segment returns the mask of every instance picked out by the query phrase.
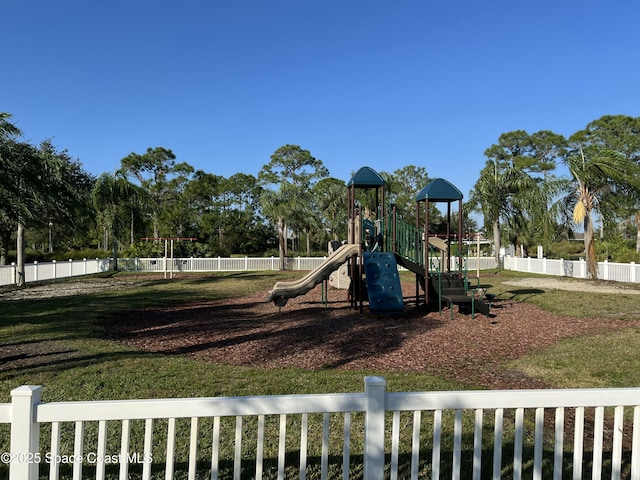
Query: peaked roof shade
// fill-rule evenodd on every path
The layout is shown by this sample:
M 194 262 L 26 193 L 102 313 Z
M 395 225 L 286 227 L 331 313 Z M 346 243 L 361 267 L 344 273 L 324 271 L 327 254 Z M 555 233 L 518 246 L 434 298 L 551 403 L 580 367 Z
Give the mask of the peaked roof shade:
M 361 167 L 351 178 L 348 183 L 347 187 L 353 186 L 363 188 L 369 188 L 383 186 L 385 183 L 384 179 L 379 175 L 376 171 L 369 167 Z
M 462 199 L 463 195 L 458 188 L 446 180 L 441 178 L 437 178 L 432 181 L 419 192 L 416 196 L 416 202 L 424 201 L 437 202 L 449 202 Z

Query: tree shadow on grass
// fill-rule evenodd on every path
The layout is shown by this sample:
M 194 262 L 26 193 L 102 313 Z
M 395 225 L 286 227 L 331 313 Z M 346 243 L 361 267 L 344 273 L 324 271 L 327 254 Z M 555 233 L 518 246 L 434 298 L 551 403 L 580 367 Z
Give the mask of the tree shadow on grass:
M 86 367 L 106 361 L 138 357 L 149 357 L 151 353 L 140 351 L 106 352 L 90 354 L 79 350 L 62 348 L 58 342 L 37 342 L 41 345 L 33 345 L 31 350 L 12 355 L 0 357 L 0 380 L 9 381 L 22 376 L 27 372 L 30 376 L 45 373 L 57 373 L 63 370 Z
M 500 296 L 508 294 L 511 297 L 507 300 L 516 300 L 523 302 L 525 302 L 534 296 L 539 295 L 546 292 L 543 290 L 532 288 L 528 288 L 526 289 L 518 289 L 510 290 L 503 292 Z

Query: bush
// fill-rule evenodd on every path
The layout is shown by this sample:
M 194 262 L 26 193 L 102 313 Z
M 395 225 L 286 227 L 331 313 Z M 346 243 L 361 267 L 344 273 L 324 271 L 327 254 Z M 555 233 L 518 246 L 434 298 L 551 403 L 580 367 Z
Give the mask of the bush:
M 596 254 L 598 261 L 602 261 L 607 260 L 619 263 L 623 263 L 638 262 L 640 259 L 640 254 L 635 252 L 635 240 L 625 239 L 627 238 L 617 237 L 609 240 L 596 242 Z
M 584 242 L 576 240 L 565 240 L 560 242 L 556 242 L 550 245 L 549 249 L 545 253 L 546 258 L 557 258 L 570 259 L 580 257 L 584 257 Z
M 53 258 L 71 259 L 76 260 L 88 259 L 103 258 L 110 257 L 112 252 L 96 248 L 92 249 L 87 248 L 87 249 L 72 250 L 66 251 L 63 255 L 57 254 L 58 255 L 52 254 Z

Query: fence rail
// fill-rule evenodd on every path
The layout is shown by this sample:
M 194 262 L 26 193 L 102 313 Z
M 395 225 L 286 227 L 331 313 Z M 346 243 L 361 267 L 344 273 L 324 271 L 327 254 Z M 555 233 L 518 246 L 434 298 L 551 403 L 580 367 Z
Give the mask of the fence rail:
M 464 478 L 623 478 L 640 479 L 640 388 L 606 389 L 420 392 L 388 392 L 384 378 L 367 376 L 363 393 L 176 399 L 167 399 L 42 403 L 40 386 L 23 386 L 12 390 L 12 403 L 0 405 L 0 422 L 11 424 L 11 446 L 2 460 L 9 464 L 9 480 L 36 480 L 40 474 L 53 478 L 121 478 L 173 478 L 177 474 L 193 478 L 353 478 L 373 479 Z

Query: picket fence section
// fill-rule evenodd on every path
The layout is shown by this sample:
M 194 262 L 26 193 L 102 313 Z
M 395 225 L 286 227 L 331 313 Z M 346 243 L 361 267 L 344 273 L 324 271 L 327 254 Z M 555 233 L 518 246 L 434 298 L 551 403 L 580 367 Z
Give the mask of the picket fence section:
M 254 271 L 279 270 L 281 265 L 279 257 L 224 257 L 202 258 L 125 258 L 117 260 L 120 269 L 130 271 L 153 272 L 211 272 L 234 271 Z M 319 266 L 327 257 L 286 257 L 285 262 L 285 268 L 289 270 L 312 270 Z
M 252 257 L 232 258 L 218 257 L 216 258 L 176 258 L 172 259 L 158 258 L 137 258 L 119 259 L 119 268 L 129 271 L 160 272 L 204 272 L 227 271 L 276 270 L 280 269 L 281 264 L 279 257 Z M 327 257 L 286 257 L 285 262 L 285 268 L 289 270 L 313 270 L 325 261 Z M 496 268 L 495 258 L 481 257 L 465 259 L 465 268 L 472 270 L 477 268 L 478 264 L 481 270 Z M 452 258 L 452 268 L 457 269 L 457 259 Z M 435 267 L 440 261 L 435 258 L 432 263 Z
M 0 405 L 0 423 L 11 424 L 11 450 L 3 455 L 3 461 L 10 464 L 9 480 L 36 480 L 40 474 L 56 480 L 64 473 L 74 479 L 90 478 L 103 479 L 107 473 L 126 480 L 136 468 L 141 478 L 205 478 L 302 478 L 348 478 L 352 475 L 368 480 L 419 478 L 544 478 L 625 478 L 640 480 L 640 388 L 614 389 L 534 390 L 432 392 L 388 392 L 384 378 L 366 376 L 364 393 L 321 394 L 245 397 L 134 400 L 42 403 L 40 386 L 23 386 L 12 390 L 12 403 Z
M 561 276 L 583 279 L 589 278 L 586 262 L 584 259 L 578 260 L 572 260 L 537 258 L 526 258 L 508 256 L 504 258 L 504 269 L 523 272 Z M 628 263 L 618 263 L 605 261 L 597 263 L 598 277 L 601 280 L 605 280 L 629 283 L 640 283 L 640 265 L 634 262 Z
M 118 268 L 126 271 L 155 272 L 170 274 L 188 272 L 254 271 L 279 270 L 281 265 L 279 257 L 226 257 L 204 258 L 161 258 L 118 258 Z M 109 271 L 112 267 L 111 259 L 82 260 L 78 261 L 35 262 L 25 266 L 25 282 L 48 280 Z M 506 256 L 502 258 L 502 269 L 532 273 L 585 279 L 589 278 L 585 260 L 572 260 Z M 599 279 L 627 283 L 640 283 L 640 264 L 632 263 L 619 263 L 604 261 L 597 264 Z M 316 269 L 327 257 L 286 257 L 285 262 L 285 269 L 307 271 Z M 497 268 L 498 265 L 493 257 L 469 257 L 464 259 L 462 269 L 470 272 Z M 16 284 L 16 265 L 0 266 L 0 286 Z M 458 270 L 458 258 L 451 257 L 451 269 Z M 439 259 L 435 258 L 432 262 L 432 268 L 436 268 Z
M 25 282 L 34 282 L 44 280 L 53 280 L 57 279 L 98 273 L 108 271 L 110 267 L 110 259 L 89 259 L 61 261 L 43 262 L 36 262 L 29 264 L 25 264 Z M 7 285 L 12 285 L 16 283 L 17 268 L 14 262 L 10 265 L 0 266 L 0 286 Z
M 227 258 L 220 257 L 216 258 L 176 258 L 172 259 L 152 258 L 119 259 L 119 265 L 127 271 L 177 272 L 247 271 L 254 270 L 280 270 L 280 261 L 278 257 L 261 258 L 257 257 Z M 589 278 L 585 260 L 573 260 L 507 256 L 502 259 L 504 269 L 530 273 L 570 277 L 580 279 Z M 640 264 L 630 263 L 617 263 L 605 261 L 597 263 L 599 279 L 613 281 L 631 283 L 640 283 Z M 312 270 L 320 265 L 327 257 L 288 257 L 286 261 L 286 268 L 290 270 Z M 497 268 L 497 263 L 494 257 L 465 257 L 461 269 L 470 272 Z M 452 257 L 450 269 L 459 270 L 458 257 Z M 439 258 L 433 258 L 431 268 L 438 268 Z

